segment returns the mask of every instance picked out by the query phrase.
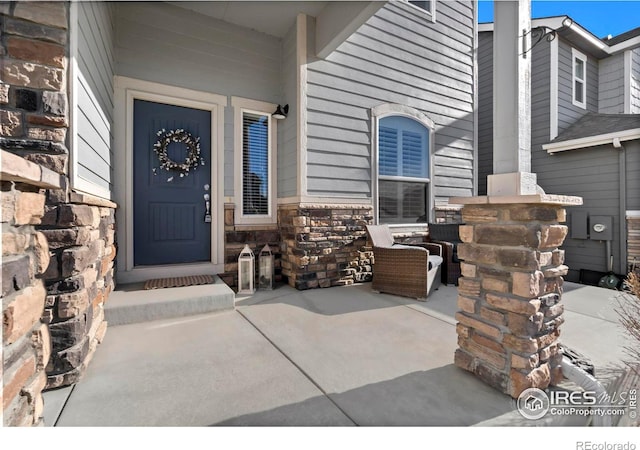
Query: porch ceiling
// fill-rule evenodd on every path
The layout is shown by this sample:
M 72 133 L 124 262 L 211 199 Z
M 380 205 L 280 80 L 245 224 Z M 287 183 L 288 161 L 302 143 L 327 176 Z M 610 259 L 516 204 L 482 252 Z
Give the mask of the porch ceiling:
M 282 38 L 294 23 L 297 15 L 301 13 L 316 17 L 327 5 L 328 1 L 176 1 L 168 3 L 205 15 L 271 35 Z

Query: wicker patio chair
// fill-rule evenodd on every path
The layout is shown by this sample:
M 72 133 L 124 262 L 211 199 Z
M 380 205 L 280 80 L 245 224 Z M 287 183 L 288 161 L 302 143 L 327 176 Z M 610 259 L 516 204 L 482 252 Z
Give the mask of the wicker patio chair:
M 458 285 L 458 280 L 461 275 L 461 266 L 457 254 L 457 246 L 461 241 L 459 237 L 459 228 L 460 224 L 441 224 L 429 223 L 429 241 L 441 245 L 443 249 L 443 257 L 444 261 L 442 271 L 442 283 L 449 285 L 449 284 Z
M 388 225 L 369 225 L 367 229 L 373 245 L 374 260 L 373 269 L 373 290 L 390 294 L 410 297 L 422 301 L 426 301 L 428 296 L 441 285 L 442 248 L 439 244 L 431 243 L 424 243 L 412 245 L 399 244 L 394 242 L 394 238 Z

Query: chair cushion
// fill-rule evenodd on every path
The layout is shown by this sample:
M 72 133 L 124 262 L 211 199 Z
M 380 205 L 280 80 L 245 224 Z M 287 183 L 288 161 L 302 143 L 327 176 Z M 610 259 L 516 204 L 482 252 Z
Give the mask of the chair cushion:
M 416 249 L 424 251 L 428 251 L 422 247 L 413 245 L 400 244 L 394 243 L 392 246 L 392 248 L 397 249 L 411 249 L 416 250 Z
M 428 270 L 431 270 L 432 268 L 440 266 L 443 262 L 443 258 L 441 256 L 435 255 L 429 255 L 428 260 Z
M 394 239 L 390 229 L 388 225 L 368 225 L 367 230 L 374 246 L 386 248 L 391 247 L 394 243 Z

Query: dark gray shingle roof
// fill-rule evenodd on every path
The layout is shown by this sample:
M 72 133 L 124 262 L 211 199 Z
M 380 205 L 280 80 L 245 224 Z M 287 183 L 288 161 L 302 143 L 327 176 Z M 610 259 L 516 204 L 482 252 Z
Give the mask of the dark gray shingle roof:
M 610 46 L 620 43 L 640 35 L 640 27 L 636 28 L 628 31 L 613 37 L 608 40 L 603 38 L 603 42 L 607 43 Z
M 552 142 L 560 142 L 623 131 L 640 128 L 640 114 L 603 114 L 587 113 L 572 125 L 557 136 Z

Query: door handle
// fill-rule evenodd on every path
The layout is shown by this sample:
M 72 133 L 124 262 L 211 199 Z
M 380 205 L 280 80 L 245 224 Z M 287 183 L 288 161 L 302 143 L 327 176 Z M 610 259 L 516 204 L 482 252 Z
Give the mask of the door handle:
M 212 222 L 212 218 L 210 210 L 210 198 L 209 194 L 204 194 L 205 206 L 205 215 L 204 219 L 205 223 L 210 223 Z

